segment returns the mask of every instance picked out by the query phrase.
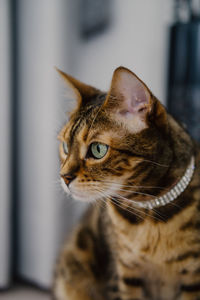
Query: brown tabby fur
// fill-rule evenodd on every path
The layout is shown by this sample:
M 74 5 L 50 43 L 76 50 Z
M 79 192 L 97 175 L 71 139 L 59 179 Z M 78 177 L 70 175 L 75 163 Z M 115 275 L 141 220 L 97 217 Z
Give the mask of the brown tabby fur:
M 61 165 L 61 175 L 64 179 L 67 173 L 74 177 L 70 184 L 79 192 L 79 196 L 84 201 L 88 200 L 96 205 L 91 206 L 65 245 L 59 257 L 56 269 L 53 293 L 56 300 L 138 300 L 146 299 L 163 300 L 195 300 L 200 299 L 200 152 L 198 147 L 181 126 L 169 115 L 161 104 L 152 94 L 146 86 L 137 76 L 127 69 L 120 67 L 114 73 L 109 93 L 107 94 L 84 84 L 60 71 L 59 72 L 73 90 L 79 106 L 72 112 L 69 122 L 64 126 L 59 135 L 59 139 L 68 143 L 69 152 L 67 157 L 63 152 L 62 143 L 60 147 Z M 135 208 L 129 200 L 144 201 L 165 193 L 182 177 L 190 161 L 192 155 L 195 156 L 195 171 L 191 182 L 184 192 L 172 203 L 153 210 Z M 131 80 L 136 84 L 136 88 L 144 101 L 136 112 L 130 109 L 130 119 L 125 97 L 126 91 L 124 84 L 131 85 Z M 94 141 L 109 145 L 109 149 L 106 155 L 101 159 L 87 158 L 87 150 L 90 144 Z M 118 186 L 115 190 L 115 196 L 108 196 L 111 185 Z M 124 75 L 125 84 L 122 79 Z

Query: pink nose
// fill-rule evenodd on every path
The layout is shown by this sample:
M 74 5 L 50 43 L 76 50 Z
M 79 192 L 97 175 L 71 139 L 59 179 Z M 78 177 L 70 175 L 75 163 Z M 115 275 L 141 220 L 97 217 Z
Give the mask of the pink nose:
M 68 185 L 72 182 L 71 181 L 76 177 L 74 175 L 70 174 L 64 174 L 66 175 L 61 175 L 61 176 L 64 180 L 67 186 Z

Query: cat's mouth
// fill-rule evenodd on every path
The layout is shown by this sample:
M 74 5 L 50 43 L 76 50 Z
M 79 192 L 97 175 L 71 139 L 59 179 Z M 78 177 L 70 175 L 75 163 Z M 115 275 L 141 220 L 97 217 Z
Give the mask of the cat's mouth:
M 69 195 L 75 200 L 87 202 L 92 202 L 103 198 L 103 197 L 102 193 L 98 192 L 99 191 L 95 189 L 85 190 L 83 188 L 79 189 L 77 187 L 71 186 L 68 187 L 65 183 L 65 182 L 61 177 L 61 185 L 65 192 Z

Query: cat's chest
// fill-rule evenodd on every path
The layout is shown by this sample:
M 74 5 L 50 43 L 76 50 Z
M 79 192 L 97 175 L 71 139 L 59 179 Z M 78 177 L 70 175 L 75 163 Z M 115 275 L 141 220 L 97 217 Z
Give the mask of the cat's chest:
M 175 220 L 175 219 L 168 223 L 154 222 L 149 218 L 138 224 L 133 225 L 128 223 L 129 222 L 119 215 L 116 214 L 112 207 L 110 207 L 109 212 L 111 219 L 111 223 L 109 237 L 113 236 L 112 240 L 113 248 L 114 252 L 117 252 L 117 255 L 124 259 L 127 264 L 131 264 L 135 261 L 139 262 L 142 264 L 148 265 L 148 263 L 157 266 L 165 264 L 165 262 L 171 259 L 172 257 L 177 255 L 177 251 L 181 251 L 177 245 L 179 245 L 186 249 L 191 246 L 188 240 L 192 238 L 184 235 L 186 234 L 178 229 L 181 225 L 181 218 L 179 218 L 179 221 Z
M 171 237 L 171 240 L 168 235 L 164 237 L 159 227 L 153 228 L 147 223 L 128 230 L 118 227 L 119 232 L 116 232 L 116 239 L 115 243 L 116 251 L 116 266 L 118 274 L 121 279 L 121 290 L 127 289 L 127 287 L 124 283 L 124 278 L 130 278 L 130 283 L 132 278 L 141 279 L 144 283 L 145 287 L 144 289 L 145 293 L 151 295 L 151 299 L 159 299 L 160 295 L 168 295 L 169 298 L 161 298 L 164 300 L 173 299 L 178 292 L 180 285 L 180 281 L 175 271 L 169 269 L 166 263 L 174 254 L 176 250 L 174 247 L 176 238 Z M 149 299 L 148 297 L 142 299 Z
M 144 274 L 149 275 L 149 278 L 152 278 L 152 273 L 154 273 L 154 279 L 157 273 L 159 278 L 162 272 L 162 268 L 165 263 L 172 255 L 173 249 L 168 249 L 168 243 L 170 243 L 169 238 L 164 239 L 161 233 L 159 228 L 151 228 L 148 223 L 142 226 L 141 225 L 136 228 L 131 228 L 127 231 L 120 231 L 120 233 L 116 235 L 116 246 L 117 260 L 121 265 L 126 266 L 130 269 L 136 269 L 138 265 L 141 271 L 142 269 Z
M 145 298 L 142 294 L 142 299 L 154 299 L 165 300 L 178 299 L 184 279 L 181 272 L 191 266 L 189 263 L 190 261 L 182 259 L 184 253 L 191 253 L 191 245 L 193 245 L 192 251 L 194 251 L 194 241 L 197 241 L 199 233 L 196 231 L 188 232 L 180 230 L 183 220 L 185 222 L 190 219 L 194 209 L 191 207 L 186 210 L 184 214 L 173 219 L 166 223 L 159 223 L 147 219 L 139 224 L 131 224 L 113 210 L 109 211 L 112 223 L 109 242 L 111 249 L 114 254 L 116 270 L 120 279 L 120 289 L 129 293 L 130 285 L 132 289 L 135 283 L 144 283 L 144 287 L 142 291 L 152 296 Z M 199 249 L 198 243 L 195 249 Z M 130 299 L 132 292 L 130 290 Z

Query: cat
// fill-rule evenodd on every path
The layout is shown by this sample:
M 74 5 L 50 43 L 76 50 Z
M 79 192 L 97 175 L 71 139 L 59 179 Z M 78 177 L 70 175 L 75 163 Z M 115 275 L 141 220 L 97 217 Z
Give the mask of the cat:
M 59 300 L 174 300 L 200 300 L 200 154 L 199 147 L 180 124 L 172 117 L 144 83 L 132 72 L 123 66 L 114 70 L 110 90 L 106 93 L 85 84 L 59 70 L 59 74 L 63 77 L 77 102 L 76 108 L 59 134 L 61 167 L 60 172 L 63 189 L 76 200 L 91 202 L 90 206 L 64 246 L 57 262 L 53 287 L 54 299 Z

